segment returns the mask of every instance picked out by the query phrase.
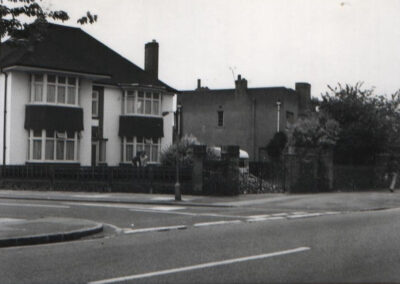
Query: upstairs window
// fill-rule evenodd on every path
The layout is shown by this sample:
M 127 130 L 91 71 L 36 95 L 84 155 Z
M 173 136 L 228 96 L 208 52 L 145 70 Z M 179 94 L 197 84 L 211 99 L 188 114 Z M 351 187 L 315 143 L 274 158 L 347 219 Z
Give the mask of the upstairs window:
M 124 95 L 124 114 L 150 115 L 151 116 L 160 116 L 161 95 L 159 92 L 139 91 L 126 91 Z
M 92 117 L 97 118 L 99 115 L 99 92 L 97 91 L 93 91 L 92 94 Z
M 79 85 L 78 78 L 72 77 L 55 75 L 47 74 L 32 74 L 31 84 L 31 88 L 30 101 L 33 103 L 41 103 L 63 105 L 69 105 L 74 106 L 78 105 L 78 99 Z
M 220 110 L 216 113 L 218 113 L 218 126 L 221 127 L 224 125 L 224 112 L 221 110 Z

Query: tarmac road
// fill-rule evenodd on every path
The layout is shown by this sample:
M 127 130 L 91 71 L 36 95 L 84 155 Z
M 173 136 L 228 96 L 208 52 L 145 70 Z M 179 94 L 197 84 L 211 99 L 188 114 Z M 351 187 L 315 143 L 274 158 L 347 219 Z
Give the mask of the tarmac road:
M 88 205 L 83 203 L 23 200 L 0 200 L 0 217 L 35 218 L 42 216 L 82 217 L 99 222 L 109 223 L 115 226 L 114 231 L 102 238 L 91 238 L 72 242 L 0 249 L 0 283 L 85 283 L 93 281 L 100 283 L 117 283 L 122 280 L 131 283 L 279 283 L 372 282 L 400 282 L 400 238 L 398 233 L 400 228 L 400 209 L 333 214 L 320 214 L 328 211 L 299 212 L 285 208 L 284 212 L 256 206 L 225 208 L 192 207 L 178 208 L 150 205 L 92 203 Z M 143 230 L 161 227 L 165 230 Z

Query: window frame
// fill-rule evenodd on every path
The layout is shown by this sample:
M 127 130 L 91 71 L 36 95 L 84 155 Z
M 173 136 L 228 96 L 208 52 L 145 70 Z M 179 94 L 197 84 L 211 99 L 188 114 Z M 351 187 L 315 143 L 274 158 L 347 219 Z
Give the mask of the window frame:
M 79 145 L 79 135 L 77 131 L 74 131 L 73 137 L 69 137 L 67 131 L 62 132 L 54 131 L 52 136 L 47 137 L 47 130 L 44 129 L 40 130 L 41 134 L 40 136 L 34 136 L 34 130 L 30 129 L 28 131 L 28 162 L 53 163 L 77 163 L 79 160 L 79 153 L 78 149 Z M 40 141 L 41 145 L 41 155 L 40 159 L 34 159 L 33 154 L 34 156 L 33 147 L 34 141 Z M 53 159 L 46 159 L 46 145 L 48 141 L 53 141 Z M 74 148 L 73 159 L 67 160 L 67 146 L 68 142 L 73 142 Z M 63 159 L 57 159 L 57 142 L 63 141 Z
M 138 136 L 131 137 L 127 137 L 125 136 L 120 139 L 122 140 L 121 145 L 122 149 L 121 154 L 121 163 L 132 163 L 132 159 L 127 160 L 126 153 L 126 148 L 129 144 L 129 146 L 133 146 L 133 154 L 134 156 L 138 152 L 138 148 L 145 149 L 146 149 L 146 145 L 149 145 L 150 149 L 150 151 L 146 151 L 146 155 L 148 156 L 148 163 L 160 163 L 161 147 L 161 138 L 136 137 Z M 154 157 L 153 150 L 155 146 L 157 149 L 157 160 L 154 159 Z M 146 140 L 151 140 L 151 143 L 146 143 Z M 154 139 L 157 139 L 157 143 L 154 143 Z M 138 140 L 142 140 L 142 142 L 138 142 Z M 132 141 L 127 141 L 128 139 L 131 140 L 132 138 Z M 142 138 L 143 139 L 138 139 L 138 138 Z
M 98 118 L 99 116 L 99 112 L 100 96 L 100 92 L 97 90 L 92 90 L 92 118 Z M 96 113 L 93 112 L 93 103 L 96 103 Z M 96 93 L 96 99 L 94 96 Z
M 78 77 L 74 76 L 52 74 L 42 73 L 31 73 L 30 91 L 29 100 L 30 104 L 41 104 L 63 106 L 75 107 L 79 106 L 80 81 Z M 50 86 L 54 87 L 54 101 L 52 102 L 48 101 L 48 87 Z M 42 89 L 42 94 L 40 100 L 36 100 L 36 87 L 41 85 Z M 59 102 L 59 89 L 64 88 L 64 102 Z M 74 97 L 74 103 L 69 103 L 70 94 L 69 90 L 72 88 L 75 88 L 73 99 Z M 55 82 L 49 82 L 49 76 L 55 76 Z M 36 81 L 36 76 L 42 76 L 42 81 Z M 65 78 L 65 83 L 59 82 L 59 78 Z M 74 84 L 70 83 L 73 79 Z
M 222 110 L 218 110 L 217 113 L 217 126 L 219 127 L 223 127 L 224 125 L 224 111 Z
M 161 116 L 162 96 L 162 92 L 157 90 L 148 91 L 144 90 L 124 90 L 123 95 L 123 107 L 122 107 L 124 115 L 133 115 L 144 116 L 159 117 Z M 133 111 L 128 109 L 128 97 L 133 97 Z M 150 103 L 150 113 L 146 113 L 146 106 Z M 158 102 L 157 111 L 155 111 L 156 105 Z M 139 94 L 143 96 L 139 97 Z M 158 98 L 154 97 L 158 96 Z

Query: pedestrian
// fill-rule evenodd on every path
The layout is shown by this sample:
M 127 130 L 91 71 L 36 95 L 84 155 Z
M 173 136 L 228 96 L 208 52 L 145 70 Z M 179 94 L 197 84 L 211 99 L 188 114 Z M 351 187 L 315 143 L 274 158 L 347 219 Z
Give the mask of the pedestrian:
M 396 158 L 393 154 L 391 155 L 390 156 L 387 165 L 387 177 L 390 178 L 390 182 L 389 191 L 393 193 L 396 185 L 398 173 L 398 163 Z
M 136 167 L 140 167 L 141 165 L 140 156 L 140 152 L 137 152 L 135 157 L 133 157 L 132 162 L 133 166 Z
M 142 151 L 140 155 L 140 164 L 142 167 L 146 167 L 147 166 L 148 158 L 145 151 Z

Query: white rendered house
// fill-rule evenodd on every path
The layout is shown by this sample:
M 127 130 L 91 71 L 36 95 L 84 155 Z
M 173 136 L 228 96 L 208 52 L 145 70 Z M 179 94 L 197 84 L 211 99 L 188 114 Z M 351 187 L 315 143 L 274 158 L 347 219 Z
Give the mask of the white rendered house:
M 58 25 L 50 24 L 41 41 L 22 46 L 3 45 L 0 61 L 0 163 L 5 165 L 42 164 L 74 164 L 85 166 L 104 164 L 111 166 L 123 164 L 131 164 L 132 157 L 139 151 L 146 151 L 150 162 L 159 163 L 161 150 L 172 143 L 174 118 L 172 112 L 176 91 L 158 79 L 158 43 L 154 41 L 145 45 L 145 70 L 138 67 L 80 29 Z

